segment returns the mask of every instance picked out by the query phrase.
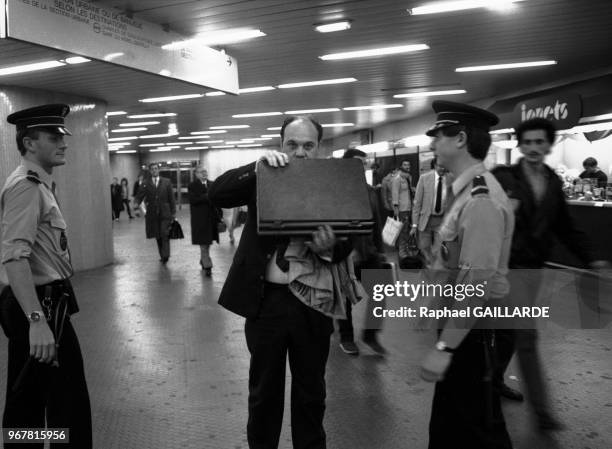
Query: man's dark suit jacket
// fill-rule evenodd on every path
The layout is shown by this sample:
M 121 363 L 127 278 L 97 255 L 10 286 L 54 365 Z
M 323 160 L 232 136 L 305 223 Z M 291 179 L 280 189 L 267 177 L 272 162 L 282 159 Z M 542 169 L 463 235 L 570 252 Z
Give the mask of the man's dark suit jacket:
M 144 200 L 146 207 L 146 214 L 145 221 L 147 238 L 165 238 L 167 234 L 167 230 L 171 220 L 176 213 L 176 207 L 173 189 L 170 180 L 159 176 L 158 186 L 156 187 L 152 178 L 145 180 L 135 198 L 138 204 Z
M 227 208 L 232 208 L 248 204 L 248 217 L 244 227 L 243 233 L 227 277 L 219 298 L 219 304 L 231 311 L 246 318 L 253 318 L 257 317 L 263 297 L 266 265 L 271 258 L 278 245 L 286 242 L 287 238 L 268 236 L 258 236 L 257 228 L 256 181 L 255 162 L 226 172 L 210 184 L 208 193 L 210 201 L 218 207 Z M 353 248 L 349 241 L 338 240 L 333 251 L 332 262 L 339 262 L 348 256 Z
M 494 168 L 492 172 L 506 192 L 509 198 L 519 201 L 519 206 L 515 213 L 515 224 L 509 264 L 510 268 L 540 268 L 548 258 L 553 244 L 553 235 L 566 246 L 586 264 L 592 260 L 590 244 L 585 235 L 575 227 L 569 212 L 561 181 L 551 168 L 545 165 L 548 181 L 544 196 L 540 204 L 536 203 L 533 191 L 521 167 L 521 163 L 526 163 L 521 159 L 517 164 L 509 166 L 501 166 Z

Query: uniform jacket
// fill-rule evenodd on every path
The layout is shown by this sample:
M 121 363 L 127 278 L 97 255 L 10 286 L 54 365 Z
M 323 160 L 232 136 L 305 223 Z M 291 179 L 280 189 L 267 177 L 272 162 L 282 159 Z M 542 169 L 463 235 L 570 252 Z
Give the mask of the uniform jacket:
M 545 169 L 548 175 L 548 182 L 543 199 L 540 204 L 536 203 L 533 191 L 521 167 L 522 159 L 518 164 L 497 167 L 492 171 L 510 198 L 518 201 L 518 209 L 515 210 L 516 224 L 513 238 L 510 264 L 511 268 L 541 268 L 549 256 L 553 243 L 553 236 L 555 236 L 581 259 L 585 264 L 592 260 L 590 247 L 585 235 L 574 226 L 562 188 L 562 182 L 551 168 L 545 165 Z
M 423 231 L 428 223 L 430 215 L 434 212 L 434 208 L 436 192 L 436 173 L 434 169 L 421 175 L 417 184 L 412 213 L 412 223 L 417 225 L 418 231 Z M 441 207 L 441 212 L 443 213 L 448 203 L 449 198 L 443 196 Z M 443 189 L 447 189 L 447 180 L 449 175 L 443 176 Z
M 217 224 L 219 220 L 219 211 L 213 206 L 208 197 L 208 181 L 202 182 L 198 178 L 188 185 L 188 190 L 190 207 L 192 244 L 197 245 L 210 245 L 213 240 L 219 242 L 219 236 Z
M 255 318 L 259 312 L 264 293 L 265 268 L 272 256 L 278 244 L 286 240 L 286 238 L 271 236 L 258 236 L 257 228 L 256 179 L 255 162 L 235 169 L 230 170 L 219 177 L 209 186 L 208 194 L 210 200 L 216 207 L 231 208 L 248 205 L 248 215 L 239 244 L 227 277 L 219 298 L 219 304 L 231 311 L 246 318 Z M 337 262 L 346 258 L 352 250 L 352 246 L 348 241 L 338 240 L 333 252 L 332 262 Z
M 152 178 L 145 180 L 142 187 L 135 198 L 138 204 L 144 200 L 146 207 L 146 217 L 145 221 L 147 238 L 162 238 L 163 233 L 167 233 L 167 229 L 173 216 L 176 214 L 176 208 L 175 199 L 170 180 L 159 176 L 158 186 L 156 187 Z

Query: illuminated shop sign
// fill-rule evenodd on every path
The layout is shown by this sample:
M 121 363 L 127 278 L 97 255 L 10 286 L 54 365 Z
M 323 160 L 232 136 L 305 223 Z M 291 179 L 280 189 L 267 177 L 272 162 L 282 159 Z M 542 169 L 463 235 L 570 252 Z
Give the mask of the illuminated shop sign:
M 513 116 L 517 123 L 519 122 L 538 117 L 550 120 L 556 125 L 558 129 L 567 129 L 577 125 L 582 113 L 582 103 L 579 94 L 571 94 L 555 95 L 535 98 L 519 102 L 514 109 Z

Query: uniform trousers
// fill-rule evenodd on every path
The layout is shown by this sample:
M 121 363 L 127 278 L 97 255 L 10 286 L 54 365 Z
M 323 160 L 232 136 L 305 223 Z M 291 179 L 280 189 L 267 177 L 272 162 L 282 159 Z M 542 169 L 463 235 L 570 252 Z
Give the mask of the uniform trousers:
M 0 324 L 9 341 L 8 352 L 8 370 L 6 400 L 2 424 L 3 428 L 46 428 L 65 428 L 69 428 L 69 444 L 51 444 L 51 448 L 70 449 L 87 449 L 92 447 L 92 428 L 90 402 L 85 377 L 82 356 L 77 336 L 67 316 L 58 348 L 58 367 L 36 361 L 29 356 L 29 322 L 10 289 L 7 287 L 0 298 Z M 44 443 L 31 443 L 7 444 L 5 441 L 4 448 L 27 449 L 43 449 Z
M 499 395 L 493 390 L 491 381 L 494 359 L 492 336 L 493 331 L 477 330 L 470 331 L 453 355 L 452 360 L 443 380 L 436 383 L 429 429 L 429 449 L 511 449 L 512 445 L 505 424 Z
M 250 449 L 276 449 L 279 443 L 284 407 L 286 360 L 288 355 L 292 378 L 291 389 L 291 429 L 294 449 L 326 449 L 326 436 L 323 426 L 326 393 L 325 372 L 333 326 L 332 319 L 305 305 L 294 296 L 286 285 L 265 283 L 263 304 L 257 317 L 247 319 L 245 326 L 246 341 L 250 354 L 249 387 L 247 436 Z

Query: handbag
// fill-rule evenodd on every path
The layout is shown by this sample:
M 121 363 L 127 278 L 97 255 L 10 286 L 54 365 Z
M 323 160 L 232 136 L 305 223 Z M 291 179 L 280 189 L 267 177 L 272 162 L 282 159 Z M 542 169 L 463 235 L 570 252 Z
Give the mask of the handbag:
M 424 262 L 422 254 L 418 246 L 415 235 L 410 235 L 407 242 L 407 245 L 405 253 L 408 254 L 400 260 L 399 263 L 400 269 L 422 269 L 424 266 Z
M 238 225 L 242 225 L 246 223 L 247 219 L 247 212 L 241 209 L 241 210 L 238 211 L 237 220 L 236 220 Z
M 225 222 L 226 221 L 221 220 L 217 223 L 217 227 L 218 233 L 222 233 L 226 231 L 227 230 L 227 226 Z
M 184 235 L 180 224 L 175 218 L 170 224 L 168 229 L 168 233 L 169 239 L 183 239 Z
M 396 220 L 391 217 L 387 217 L 385 225 L 382 231 L 382 238 L 384 243 L 390 246 L 394 246 L 401 232 L 402 228 L 404 224 L 400 221 Z

